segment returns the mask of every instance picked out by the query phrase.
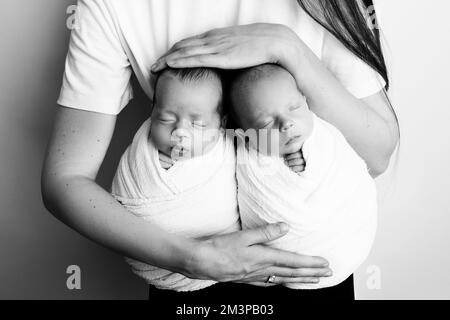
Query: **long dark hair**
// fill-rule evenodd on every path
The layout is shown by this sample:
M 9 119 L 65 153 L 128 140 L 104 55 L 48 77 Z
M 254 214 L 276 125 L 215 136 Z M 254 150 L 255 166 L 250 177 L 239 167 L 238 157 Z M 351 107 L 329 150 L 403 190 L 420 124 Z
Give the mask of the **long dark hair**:
M 386 83 L 386 90 L 389 90 L 389 79 L 386 65 L 381 45 L 380 34 L 377 26 L 369 27 L 368 22 L 368 17 L 363 10 L 370 11 L 370 17 L 376 21 L 376 15 L 372 0 L 297 0 L 299 4 L 312 18 L 326 29 L 333 35 L 349 50 L 369 65 L 383 77 Z
M 377 23 L 377 19 L 374 5 L 372 0 L 296 0 L 306 13 L 338 39 L 345 47 L 370 66 L 382 76 L 386 83 L 384 94 L 390 109 L 394 116 L 398 127 L 400 127 L 398 118 L 396 113 L 387 94 L 390 86 L 390 81 L 386 64 L 382 49 L 380 33 Z M 370 21 L 375 25 L 369 26 Z

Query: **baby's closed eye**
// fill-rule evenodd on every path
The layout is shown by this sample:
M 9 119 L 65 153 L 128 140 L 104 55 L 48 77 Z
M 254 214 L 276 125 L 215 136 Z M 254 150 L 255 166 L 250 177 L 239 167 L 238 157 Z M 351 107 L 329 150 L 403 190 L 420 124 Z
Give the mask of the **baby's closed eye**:
M 175 121 L 175 119 L 174 118 L 164 117 L 159 117 L 157 118 L 159 122 L 164 123 L 171 123 Z
M 262 121 L 258 123 L 257 123 L 255 127 L 258 129 L 268 129 L 272 127 L 274 123 L 274 120 L 272 119 L 268 120 Z
M 201 128 L 205 128 L 207 125 L 205 121 L 201 120 L 194 120 L 192 123 L 194 127 Z

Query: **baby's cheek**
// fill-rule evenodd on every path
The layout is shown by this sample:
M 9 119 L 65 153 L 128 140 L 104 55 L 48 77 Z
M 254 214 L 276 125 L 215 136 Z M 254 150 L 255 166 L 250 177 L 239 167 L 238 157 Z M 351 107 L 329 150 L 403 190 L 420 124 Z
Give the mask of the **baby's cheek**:
M 250 139 L 250 145 L 261 153 L 270 156 L 278 156 L 282 151 L 284 143 L 281 136 L 277 130 L 272 130 L 268 129 L 263 131 L 258 131 L 258 135 L 257 139 Z
M 162 126 L 157 125 L 153 125 L 151 130 L 150 137 L 153 143 L 157 149 L 165 153 L 166 153 L 170 150 L 171 146 L 171 139 L 170 130 L 167 129 Z
M 194 130 L 193 137 L 191 144 L 194 156 L 202 155 L 202 154 L 210 149 L 212 144 L 217 141 L 217 139 L 220 133 L 220 130 L 216 128 L 206 128 L 204 129 Z

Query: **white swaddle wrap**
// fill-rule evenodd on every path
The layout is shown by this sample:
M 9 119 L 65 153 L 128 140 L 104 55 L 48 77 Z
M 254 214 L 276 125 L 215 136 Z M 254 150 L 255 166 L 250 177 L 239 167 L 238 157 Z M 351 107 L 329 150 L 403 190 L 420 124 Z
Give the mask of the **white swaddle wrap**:
M 231 140 L 227 139 L 224 134 L 220 136 L 214 147 L 204 155 L 190 159 L 178 161 L 170 168 L 166 170 L 161 167 L 158 156 L 158 151 L 148 139 L 150 131 L 151 123 L 149 118 L 141 127 L 136 134 L 131 144 L 122 157 L 112 184 L 112 194 L 131 213 L 148 221 L 171 233 L 191 238 L 199 238 L 236 231 L 240 228 L 237 204 L 235 168 L 235 151 Z M 134 273 L 145 279 L 149 283 L 158 288 L 180 291 L 190 291 L 204 288 L 215 283 L 214 281 L 191 279 L 181 274 L 158 268 L 130 258 L 126 258 Z
M 290 284 L 286 286 L 295 289 L 313 289 L 334 286 L 343 281 L 353 273 L 367 257 L 373 242 L 377 223 L 377 208 L 375 183 L 368 173 L 366 164 L 349 145 L 341 133 L 332 125 L 313 115 L 314 119 L 313 131 L 304 144 L 303 153 L 306 163 L 305 171 L 299 175 L 291 171 L 284 163 L 282 158 L 264 156 L 240 143 L 238 147 L 237 158 L 238 201 L 243 229 L 253 228 L 270 223 L 285 221 L 290 227 L 290 232 L 285 236 L 268 244 L 273 247 L 303 254 L 323 257 L 329 261 L 334 274 L 330 277 L 321 279 L 320 284 Z

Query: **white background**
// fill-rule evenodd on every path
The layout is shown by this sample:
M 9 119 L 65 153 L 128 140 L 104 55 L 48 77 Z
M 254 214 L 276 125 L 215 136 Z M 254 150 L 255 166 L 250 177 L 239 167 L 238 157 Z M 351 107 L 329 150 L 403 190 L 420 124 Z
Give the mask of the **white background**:
M 390 63 L 392 82 L 391 98 L 400 119 L 402 137 L 398 168 L 393 172 L 389 173 L 379 181 L 381 195 L 378 232 L 372 254 L 358 274 L 357 288 L 357 297 L 367 299 L 450 299 L 450 117 L 450 101 L 448 97 L 450 90 L 450 27 L 448 16 L 450 9 L 450 2 L 443 0 L 424 1 L 416 0 L 378 0 L 376 4 L 379 17 L 379 22 L 388 43 L 387 53 Z M 381 290 L 369 290 L 366 285 L 369 275 L 366 268 L 372 265 L 378 266 L 381 272 Z
M 23 298 L 59 299 L 122 298 L 147 298 L 146 286 L 130 272 L 120 256 L 85 239 L 56 220 L 41 205 L 39 181 L 45 146 L 50 130 L 62 76 L 69 32 L 66 26 L 66 9 L 75 0 L 0 0 L 0 224 L 0 299 Z M 384 176 L 379 182 L 381 192 L 378 234 L 372 253 L 357 275 L 356 287 L 357 297 L 363 299 L 450 299 L 450 234 L 450 104 L 448 98 L 450 91 L 450 28 L 448 20 L 450 2 L 446 0 L 422 1 L 418 0 L 377 1 L 380 23 L 387 41 L 392 81 L 391 98 L 400 119 L 402 136 L 398 167 Z M 101 185 L 108 186 L 115 166 L 122 151 L 129 142 L 135 130 L 148 113 L 146 97 L 137 90 L 137 97 L 119 117 L 118 131 L 99 178 Z M 69 292 L 66 287 L 66 268 L 73 264 L 79 265 L 82 272 L 82 290 Z M 375 289 L 366 284 L 378 276 L 382 287 Z

